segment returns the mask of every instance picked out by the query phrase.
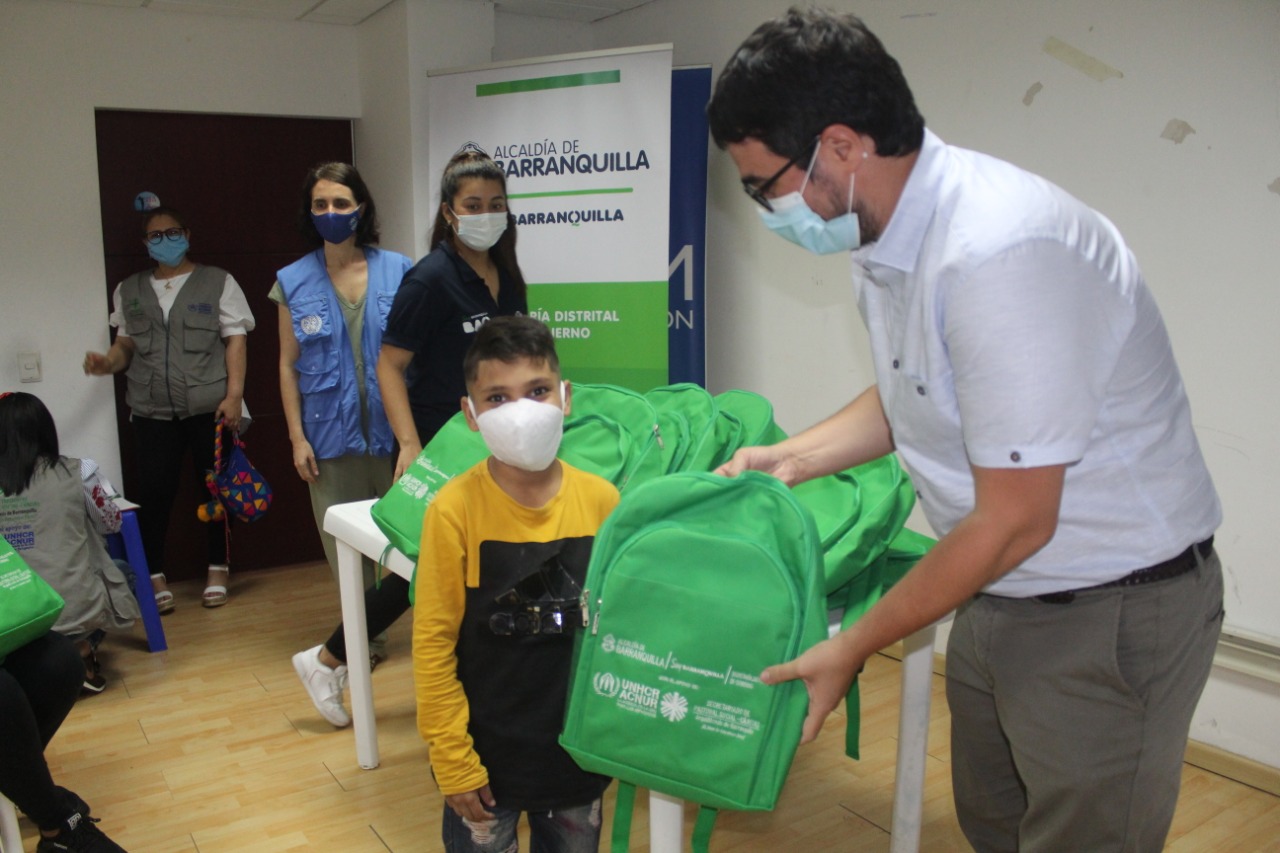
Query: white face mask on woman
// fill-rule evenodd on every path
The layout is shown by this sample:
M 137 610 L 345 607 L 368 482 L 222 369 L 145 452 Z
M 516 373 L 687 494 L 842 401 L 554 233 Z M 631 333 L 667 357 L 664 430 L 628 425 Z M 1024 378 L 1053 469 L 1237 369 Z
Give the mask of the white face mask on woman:
M 468 396 L 468 405 L 487 447 L 495 458 L 518 469 L 534 472 L 546 470 L 555 459 L 563 434 L 564 412 L 563 407 L 524 398 L 508 402 L 477 415 L 473 401 Z M 560 399 L 564 399 L 564 386 L 562 382 Z
M 455 212 L 457 221 L 453 226 L 459 240 L 474 251 L 486 251 L 496 244 L 508 226 L 508 213 L 500 212 L 466 215 L 460 215 Z

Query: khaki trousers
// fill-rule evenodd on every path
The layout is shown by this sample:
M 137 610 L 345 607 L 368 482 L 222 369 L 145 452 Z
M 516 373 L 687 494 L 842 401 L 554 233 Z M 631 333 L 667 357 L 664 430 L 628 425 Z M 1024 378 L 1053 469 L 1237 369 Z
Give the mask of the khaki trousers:
M 1078 593 L 1070 604 L 979 596 L 959 608 L 947 648 L 947 693 L 952 721 L 953 788 L 960 825 L 975 850 L 1031 853 L 1128 851 L 1150 853 L 1161 850 L 1175 809 L 1190 720 L 1209 674 L 1223 619 L 1221 563 L 1214 552 L 1189 573 L 1156 583 Z
M 323 530 L 324 515 L 329 507 L 337 504 L 382 497 L 390 488 L 393 481 L 394 457 L 377 457 L 366 455 L 349 455 L 341 457 L 318 460 L 317 465 L 320 474 L 315 482 L 308 484 L 315 523 L 321 538 L 326 557 L 336 584 L 337 580 L 337 556 L 335 538 Z M 373 586 L 376 578 L 376 563 L 370 558 L 362 555 L 362 570 L 365 589 Z M 370 652 L 385 658 L 387 636 L 384 632 L 370 639 Z

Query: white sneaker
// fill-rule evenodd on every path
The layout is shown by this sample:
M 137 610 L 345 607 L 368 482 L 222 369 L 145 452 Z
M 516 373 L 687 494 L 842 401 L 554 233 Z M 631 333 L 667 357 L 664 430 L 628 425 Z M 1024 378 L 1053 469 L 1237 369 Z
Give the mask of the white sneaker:
M 334 726 L 340 728 L 350 725 L 352 719 L 342 704 L 342 694 L 347 682 L 347 667 L 343 665 L 332 669 L 319 660 L 319 653 L 322 646 L 317 646 L 311 649 L 295 654 L 292 659 L 294 669 L 319 713 Z

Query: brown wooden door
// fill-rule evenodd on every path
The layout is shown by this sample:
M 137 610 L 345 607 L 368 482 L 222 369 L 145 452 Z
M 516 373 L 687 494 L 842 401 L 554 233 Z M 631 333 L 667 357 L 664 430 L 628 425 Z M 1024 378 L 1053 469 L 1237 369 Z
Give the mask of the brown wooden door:
M 191 258 L 228 270 L 244 290 L 258 325 L 249 335 L 245 399 L 254 421 L 245 438 L 247 454 L 272 486 L 275 496 L 271 511 L 257 523 L 231 525 L 231 563 L 237 572 L 324 558 L 305 485 L 294 472 L 278 387 L 277 307 L 267 297 L 277 271 L 307 251 L 295 227 L 301 188 L 307 170 L 324 161 L 352 162 L 351 121 L 344 120 L 99 110 L 96 115 L 99 180 L 106 274 L 103 319 L 106 323 L 113 288 L 128 275 L 153 266 L 140 240 L 140 217 L 132 205 L 138 192 L 150 191 L 191 218 Z M 204 529 L 195 511 L 209 496 L 193 472 L 186 472 L 170 522 L 165 568 L 172 579 L 204 577 Z M 116 376 L 116 394 L 125 495 L 134 484 L 134 444 L 124 400 L 124 379 Z

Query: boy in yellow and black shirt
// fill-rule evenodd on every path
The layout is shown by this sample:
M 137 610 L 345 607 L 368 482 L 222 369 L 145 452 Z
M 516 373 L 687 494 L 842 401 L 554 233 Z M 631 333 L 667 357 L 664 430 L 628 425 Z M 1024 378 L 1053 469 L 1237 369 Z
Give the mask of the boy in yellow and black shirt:
M 620 499 L 611 483 L 555 459 L 570 401 L 569 383 L 562 381 L 552 335 L 540 321 L 524 316 L 495 318 L 478 332 L 464 363 L 468 394 L 461 403 L 470 427 L 481 432 L 492 455 L 442 488 L 425 515 L 417 572 L 413 646 L 419 730 L 429 746 L 434 776 L 446 800 L 442 832 L 447 851 L 514 850 L 519 813 L 528 812 L 533 844 L 553 853 L 586 853 L 597 850 L 601 819 L 600 798 L 610 779 L 580 769 L 556 742 L 562 726 L 575 628 L 581 624 L 579 602 L 595 532 Z

